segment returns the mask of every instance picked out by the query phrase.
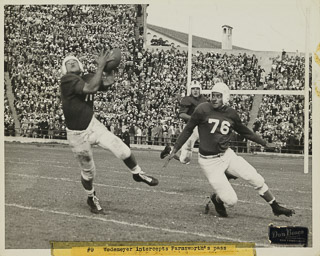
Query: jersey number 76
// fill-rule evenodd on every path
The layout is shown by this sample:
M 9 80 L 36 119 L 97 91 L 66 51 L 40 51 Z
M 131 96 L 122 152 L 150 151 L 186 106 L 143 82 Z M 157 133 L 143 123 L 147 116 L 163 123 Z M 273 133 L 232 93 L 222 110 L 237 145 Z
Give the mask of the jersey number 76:
M 228 121 L 224 120 L 225 121 L 222 121 L 220 129 L 221 134 L 228 134 L 229 130 L 230 124 Z M 214 123 L 214 125 L 210 133 L 215 133 L 216 130 L 220 122 L 220 120 L 218 119 L 209 118 L 208 121 L 209 124 Z

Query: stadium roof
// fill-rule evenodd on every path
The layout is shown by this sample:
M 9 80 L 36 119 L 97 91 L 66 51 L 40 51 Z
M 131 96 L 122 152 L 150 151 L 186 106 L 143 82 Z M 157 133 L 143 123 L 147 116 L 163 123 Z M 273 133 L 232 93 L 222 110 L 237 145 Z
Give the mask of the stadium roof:
M 186 33 L 181 32 L 173 30 L 158 26 L 150 24 L 147 24 L 147 28 L 155 31 L 156 32 L 163 34 L 163 35 L 172 39 L 180 42 L 187 45 L 188 43 L 188 34 Z M 217 41 L 197 36 L 193 35 L 192 46 L 195 48 L 212 48 L 221 49 L 222 43 Z M 244 48 L 233 45 L 232 49 L 237 50 L 250 50 L 245 48 Z

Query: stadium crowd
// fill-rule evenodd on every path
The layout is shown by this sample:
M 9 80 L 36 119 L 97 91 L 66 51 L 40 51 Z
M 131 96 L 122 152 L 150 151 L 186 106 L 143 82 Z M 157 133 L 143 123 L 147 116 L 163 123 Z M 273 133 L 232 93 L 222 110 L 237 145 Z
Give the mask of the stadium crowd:
M 263 77 L 264 70 L 258 63 L 258 59 L 254 54 L 250 55 L 245 53 L 239 53 L 238 55 L 232 54 L 210 52 L 204 53 L 200 51 L 197 51 L 192 60 L 192 76 L 197 78 L 203 86 L 203 89 L 209 89 L 217 82 L 222 80 L 229 85 L 230 90 L 245 89 L 256 89 L 264 82 Z
M 302 153 L 304 142 L 304 97 L 300 96 L 286 96 L 274 95 L 272 96 L 264 96 L 263 101 L 260 107 L 258 116 L 254 123 L 253 131 L 260 133 L 265 138 L 276 143 L 283 152 L 296 153 Z M 282 54 L 282 57 L 278 56 L 272 59 L 271 72 L 266 76 L 266 80 L 264 85 L 264 89 L 273 90 L 304 90 L 305 61 L 304 57 Z M 312 125 L 311 106 L 309 112 L 309 150 L 311 153 L 312 141 Z M 312 69 L 310 69 L 310 87 L 312 84 L 311 80 L 312 76 Z M 311 88 L 309 88 L 310 94 L 309 101 L 312 106 L 311 93 Z M 311 64 L 311 57 L 310 59 L 310 66 Z
M 253 131 L 259 133 L 270 142 L 275 142 L 278 146 L 284 150 L 289 150 L 290 152 L 302 150 L 303 147 L 304 131 L 303 127 L 304 123 L 304 116 L 303 112 L 304 106 L 304 99 L 300 96 L 269 95 L 263 97 L 263 101 L 260 107 L 259 113 L 254 123 Z
M 267 82 L 265 85 L 265 89 L 272 90 L 276 89 L 285 90 L 299 90 L 304 89 L 304 71 L 305 73 L 304 67 L 305 59 L 304 57 L 296 56 L 290 55 L 292 56 L 286 55 L 279 56 L 272 59 L 271 72 L 267 76 Z
M 184 126 L 178 116 L 179 102 L 186 93 L 187 73 L 187 52 L 173 46 L 167 49 L 143 48 L 143 37 L 136 31 L 136 5 L 104 5 L 100 6 L 62 5 L 51 6 L 39 5 L 6 5 L 5 10 L 5 56 L 15 98 L 16 109 L 21 126 L 21 135 L 29 137 L 65 138 L 65 125 L 61 107 L 59 87 L 60 66 L 64 57 L 70 54 L 78 56 L 84 67 L 86 72 L 94 72 L 95 66 L 94 57 L 101 49 L 119 47 L 122 52 L 122 61 L 115 73 L 116 81 L 106 92 L 100 92 L 96 97 L 94 106 L 97 118 L 103 122 L 112 132 L 121 137 L 128 137 L 128 143 L 163 145 L 174 142 Z M 266 83 L 264 70 L 260 67 L 256 56 L 244 53 L 237 55 L 198 51 L 193 57 L 192 78 L 199 80 L 204 89 L 210 89 L 217 81 L 223 81 L 229 85 L 230 89 L 255 89 Z M 286 78 L 288 84 L 297 84 L 297 80 L 301 81 L 302 59 L 289 59 L 284 63 L 275 59 L 272 71 L 270 75 L 278 88 Z M 239 111 L 242 121 L 247 125 L 252 107 L 253 96 L 239 96 L 234 96 L 231 104 Z M 274 130 L 264 128 L 273 123 L 272 115 L 268 115 L 270 107 L 277 103 L 277 99 L 273 97 L 271 102 L 264 101 L 265 116 L 258 117 L 261 124 L 258 130 L 265 137 Z M 6 107 L 6 128 L 12 121 L 11 114 Z M 284 138 L 277 134 L 276 139 L 282 142 L 286 140 L 287 133 L 283 133 Z M 300 119 L 295 120 L 294 116 L 286 121 L 302 123 Z M 291 109 L 284 105 L 282 110 Z M 293 74 L 293 78 L 287 78 Z
M 14 136 L 15 134 L 15 126 L 14 121 L 10 107 L 8 101 L 8 99 L 5 93 L 4 102 L 4 124 L 5 136 Z
M 173 43 L 169 44 L 171 43 L 167 40 L 162 39 L 162 37 L 159 37 L 159 38 L 155 35 L 154 35 L 150 42 L 151 46 L 175 46 L 175 44 Z

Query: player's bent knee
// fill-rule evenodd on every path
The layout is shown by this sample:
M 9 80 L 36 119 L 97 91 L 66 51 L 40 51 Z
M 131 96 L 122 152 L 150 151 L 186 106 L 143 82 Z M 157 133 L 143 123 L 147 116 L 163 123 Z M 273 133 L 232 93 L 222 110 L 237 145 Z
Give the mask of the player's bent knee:
M 231 196 L 233 197 L 228 197 L 224 202 L 225 207 L 233 207 L 235 204 L 236 206 L 236 204 L 238 200 L 237 196 Z
M 84 169 L 90 169 L 92 165 L 92 155 L 90 151 L 91 150 L 80 150 L 82 151 L 78 151 L 74 152 L 75 157 L 77 158 L 79 162 L 81 167 Z
M 255 189 L 260 188 L 265 184 L 265 180 L 264 179 L 261 175 L 257 173 L 257 175 L 256 175 L 249 180 L 249 182 L 253 187 L 254 185 Z
M 258 190 L 259 195 L 263 196 L 264 195 L 266 191 L 268 191 L 269 188 L 268 187 L 265 183 L 260 187 L 257 187 L 256 190 Z
M 81 173 L 81 177 L 82 176 L 84 180 L 90 181 L 90 180 L 94 179 L 96 173 L 96 169 L 94 164 L 90 169 L 82 169 Z

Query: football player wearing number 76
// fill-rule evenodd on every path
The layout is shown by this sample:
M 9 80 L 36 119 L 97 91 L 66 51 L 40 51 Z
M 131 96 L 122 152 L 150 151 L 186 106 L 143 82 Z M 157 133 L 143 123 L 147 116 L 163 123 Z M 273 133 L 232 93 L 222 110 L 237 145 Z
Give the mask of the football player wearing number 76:
M 165 166 L 173 158 L 176 153 L 191 135 L 195 127 L 198 126 L 200 142 L 199 149 L 198 161 L 203 172 L 207 178 L 213 190 L 211 198 L 217 212 L 222 217 L 228 217 L 226 208 L 233 206 L 237 203 L 238 198 L 233 188 L 225 175 L 226 171 L 235 176 L 243 179 L 255 188 L 261 197 L 271 206 L 273 213 L 277 216 L 281 215 L 290 216 L 295 213 L 294 210 L 288 209 L 278 204 L 274 196 L 269 189 L 263 177 L 257 172 L 255 168 L 251 165 L 243 158 L 235 153 L 229 146 L 232 131 L 235 131 L 246 138 L 268 148 L 273 148 L 275 144 L 267 142 L 244 125 L 243 125 L 237 112 L 232 108 L 226 105 L 230 98 L 230 92 L 228 86 L 223 83 L 216 83 L 211 90 L 211 102 L 201 103 L 195 110 L 191 116 L 191 118 L 177 140 L 172 151 L 168 157 Z

